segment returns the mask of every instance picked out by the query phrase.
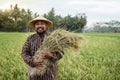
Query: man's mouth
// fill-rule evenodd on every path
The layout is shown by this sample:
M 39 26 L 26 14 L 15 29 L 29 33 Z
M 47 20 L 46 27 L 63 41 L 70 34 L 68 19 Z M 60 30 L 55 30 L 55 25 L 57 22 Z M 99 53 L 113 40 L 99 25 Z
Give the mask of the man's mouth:
M 37 30 L 43 31 L 44 29 L 45 28 L 39 27 Z

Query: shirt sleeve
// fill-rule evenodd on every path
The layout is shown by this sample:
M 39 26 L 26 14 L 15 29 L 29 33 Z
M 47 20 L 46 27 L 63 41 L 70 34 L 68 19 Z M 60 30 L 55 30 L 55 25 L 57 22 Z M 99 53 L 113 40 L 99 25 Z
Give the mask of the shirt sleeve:
M 33 60 L 33 58 L 30 54 L 30 38 L 29 36 L 23 46 L 22 51 L 22 53 L 21 54 L 23 59 L 26 64 L 32 67 L 34 67 Z

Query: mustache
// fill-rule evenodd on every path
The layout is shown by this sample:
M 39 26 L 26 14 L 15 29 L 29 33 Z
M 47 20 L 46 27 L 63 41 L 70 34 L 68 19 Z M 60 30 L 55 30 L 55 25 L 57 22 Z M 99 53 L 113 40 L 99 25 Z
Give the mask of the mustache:
M 38 27 L 37 30 L 40 29 L 44 30 L 44 28 L 42 27 Z

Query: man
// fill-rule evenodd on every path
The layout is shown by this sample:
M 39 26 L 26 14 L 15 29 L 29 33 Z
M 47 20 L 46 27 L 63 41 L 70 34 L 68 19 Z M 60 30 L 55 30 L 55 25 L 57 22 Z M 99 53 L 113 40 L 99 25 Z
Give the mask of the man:
M 32 35 L 29 36 L 24 44 L 22 51 L 22 57 L 25 62 L 25 63 L 31 67 L 33 67 L 42 66 L 42 62 L 38 61 L 35 61 L 34 59 L 34 55 L 35 53 L 42 44 L 42 43 L 44 40 L 44 39 L 47 35 L 47 29 L 51 27 L 53 25 L 52 21 L 49 20 L 43 17 L 40 16 L 34 19 L 29 22 L 29 26 L 36 31 L 36 33 Z M 28 73 L 29 79 L 30 80 L 56 80 L 57 66 L 57 65 L 56 61 L 60 59 L 61 58 L 63 57 L 59 54 L 58 56 L 57 52 L 53 52 L 53 55 L 52 52 L 48 49 L 45 50 L 43 50 L 43 54 L 42 56 L 46 58 L 49 58 L 51 60 L 51 64 L 50 69 L 49 71 L 45 71 L 47 72 L 43 75 L 41 76 L 35 75 L 37 76 L 30 76 Z

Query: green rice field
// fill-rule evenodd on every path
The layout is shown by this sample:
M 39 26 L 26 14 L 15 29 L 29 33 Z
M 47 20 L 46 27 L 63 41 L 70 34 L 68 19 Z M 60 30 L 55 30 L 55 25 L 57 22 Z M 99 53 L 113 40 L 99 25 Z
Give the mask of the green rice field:
M 67 50 L 66 53 L 62 59 L 58 61 L 58 69 L 57 80 L 120 80 L 120 33 L 77 33 L 84 36 L 85 38 L 85 40 L 81 48 L 81 51 L 79 52 L 74 52 L 70 50 Z M 27 66 L 24 62 L 21 56 L 21 50 L 24 43 L 26 39 L 31 33 L 27 33 L 9 32 L 0 32 L 0 80 L 27 80 Z

